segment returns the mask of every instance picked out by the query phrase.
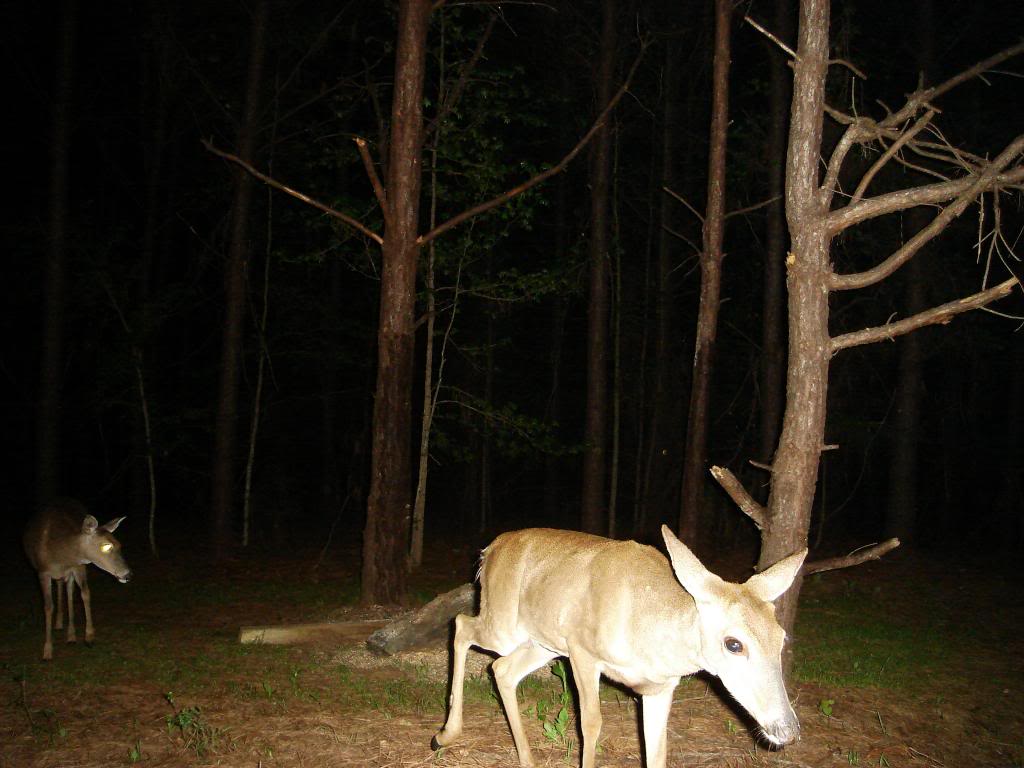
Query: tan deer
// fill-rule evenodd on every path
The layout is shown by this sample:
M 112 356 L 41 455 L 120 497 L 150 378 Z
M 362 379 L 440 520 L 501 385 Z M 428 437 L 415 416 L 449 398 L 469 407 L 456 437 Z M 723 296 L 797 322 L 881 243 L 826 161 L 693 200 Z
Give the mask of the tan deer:
M 572 531 L 529 529 L 503 534 L 484 550 L 479 573 L 481 592 L 479 616 L 456 616 L 451 694 L 447 722 L 435 738 L 435 748 L 450 745 L 460 737 L 463 723 L 463 690 L 466 653 L 471 645 L 499 654 L 492 668 L 522 767 L 533 765 L 530 746 L 521 721 L 516 689 L 520 679 L 558 656 L 568 656 L 579 695 L 583 768 L 593 768 L 601 724 L 599 680 L 602 675 L 630 687 L 642 697 L 643 733 L 647 768 L 663 768 L 667 762 L 666 727 L 675 687 L 682 676 L 705 670 L 720 677 L 728 690 L 758 722 L 762 736 L 773 745 L 784 745 L 799 737 L 799 724 L 784 687 L 780 656 L 786 635 L 775 619 L 773 601 L 789 588 L 807 554 L 804 549 L 740 584 L 725 582 L 706 568 L 664 525 L 662 531 L 672 564 L 656 549 L 630 541 L 617 541 Z
M 119 517 L 101 526 L 80 502 L 70 499 L 60 499 L 41 508 L 27 523 L 23 539 L 24 548 L 30 562 L 37 572 L 43 596 L 45 620 L 45 639 L 42 656 L 46 660 L 52 659 L 53 603 L 51 581 L 56 581 L 58 594 L 56 628 L 63 628 L 64 586 L 66 582 L 68 623 L 66 639 L 68 643 L 76 641 L 74 614 L 74 584 L 78 585 L 84 606 L 86 643 L 91 643 L 95 636 L 91 608 L 91 595 L 87 580 L 87 564 L 92 563 L 124 583 L 130 580 L 131 572 L 121 553 L 121 546 L 112 534 L 125 518 Z

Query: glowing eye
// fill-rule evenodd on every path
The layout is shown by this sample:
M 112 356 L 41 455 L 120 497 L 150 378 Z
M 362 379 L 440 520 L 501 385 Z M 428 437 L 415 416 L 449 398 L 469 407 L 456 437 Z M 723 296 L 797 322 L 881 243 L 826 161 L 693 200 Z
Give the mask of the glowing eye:
M 724 639 L 724 646 L 731 654 L 742 654 L 744 651 L 744 644 L 739 640 L 731 636 Z
M 100 548 L 103 553 L 106 553 L 113 549 L 113 545 L 110 543 L 104 543 Z

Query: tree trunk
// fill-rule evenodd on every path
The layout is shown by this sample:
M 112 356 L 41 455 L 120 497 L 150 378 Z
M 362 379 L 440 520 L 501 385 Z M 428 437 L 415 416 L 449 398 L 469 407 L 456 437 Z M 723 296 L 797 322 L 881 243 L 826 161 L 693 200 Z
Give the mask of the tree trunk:
M 726 186 L 725 170 L 728 123 L 728 84 L 730 48 L 731 5 L 729 0 L 715 0 L 715 41 L 714 46 L 712 111 L 709 148 L 707 207 L 703 230 L 703 251 L 701 255 L 701 286 L 683 474 L 679 526 L 680 536 L 693 546 L 697 540 L 707 461 L 708 423 L 711 397 L 713 364 L 719 313 L 724 237 Z
M 608 219 L 611 154 L 611 126 L 606 122 L 595 137 L 591 169 L 591 233 L 589 245 L 589 284 L 587 350 L 587 382 L 584 459 L 580 526 L 583 531 L 600 533 L 604 530 L 606 503 L 606 465 L 608 382 L 608 318 L 609 312 Z M 616 40 L 614 0 L 602 0 L 603 19 L 600 58 L 597 76 L 597 112 L 602 111 L 611 99 Z
M 892 430 L 888 502 L 885 526 L 885 537 L 898 537 L 905 543 L 915 538 L 917 511 L 917 487 L 918 447 L 920 443 L 921 417 L 922 344 L 918 334 L 910 334 L 899 341 L 900 351 Z M 923 86 L 930 85 L 934 42 L 932 0 L 918 0 L 918 66 Z M 923 249 L 905 268 L 907 281 L 904 293 L 907 316 L 915 315 L 925 309 L 926 301 L 924 286 L 926 275 L 922 260 L 926 256 Z M 907 220 L 913 235 L 929 224 L 930 216 L 924 208 L 915 208 L 908 213 Z
M 245 285 L 249 248 L 249 221 L 254 180 L 250 174 L 238 168 L 232 214 L 232 230 L 225 270 L 225 311 L 223 327 L 217 411 L 215 425 L 213 462 L 211 474 L 211 517 L 213 541 L 218 553 L 222 552 L 230 544 L 235 492 L 235 452 L 237 440 L 237 419 L 241 357 L 246 295 Z M 245 162 L 252 163 L 255 152 L 269 7 L 269 0 L 262 0 L 255 8 L 252 24 L 244 113 L 239 127 L 238 156 Z
M 789 330 L 786 407 L 779 445 L 774 460 L 767 524 L 762 532 L 762 544 L 758 568 L 763 569 L 806 546 L 825 425 L 829 362 L 831 357 L 828 319 L 829 234 L 825 222 L 827 211 L 824 195 L 819 191 L 818 170 L 822 139 L 825 76 L 828 58 L 829 0 L 801 0 L 798 45 L 794 79 L 789 143 L 786 167 L 786 210 L 792 244 L 787 263 L 788 312 Z M 780 625 L 791 635 L 803 577 L 798 575 L 790 589 L 775 604 Z
M 45 503 L 60 491 L 59 472 L 60 411 L 66 290 L 70 131 L 77 13 L 76 0 L 68 0 L 62 7 L 55 73 L 56 79 L 53 99 L 48 234 L 43 302 L 39 397 L 36 427 L 36 503 Z
M 784 175 L 790 87 L 790 76 L 784 53 L 773 43 L 768 43 L 770 60 L 769 121 L 765 155 L 769 171 L 768 198 L 778 198 L 766 209 L 766 246 L 764 270 L 762 340 L 760 374 L 760 416 L 758 457 L 765 463 L 770 463 L 778 441 L 784 401 L 785 356 L 784 351 L 785 327 L 784 267 L 787 249 L 784 196 Z M 783 40 L 792 40 L 792 21 L 790 3 L 786 0 L 775 0 L 775 32 Z
M 666 45 L 663 78 L 660 172 L 657 194 L 660 225 L 657 236 L 656 280 L 654 305 L 655 323 L 653 350 L 654 366 L 651 401 L 645 434 L 646 446 L 635 532 L 639 537 L 647 534 L 669 509 L 675 509 L 682 462 L 683 409 L 680 393 L 682 360 L 676 290 L 676 270 L 681 262 L 678 235 L 679 228 L 678 202 L 663 190 L 677 189 L 680 134 L 682 130 L 680 119 L 680 46 Z
M 411 510 L 411 400 L 414 357 L 414 323 L 416 271 L 419 249 L 417 242 L 422 162 L 422 106 L 431 2 L 427 0 L 402 0 L 399 5 L 396 59 L 390 133 L 385 232 L 383 248 L 378 343 L 378 362 L 372 434 L 371 479 L 363 544 L 361 599 L 364 604 L 395 604 L 403 601 L 406 593 L 407 557 Z

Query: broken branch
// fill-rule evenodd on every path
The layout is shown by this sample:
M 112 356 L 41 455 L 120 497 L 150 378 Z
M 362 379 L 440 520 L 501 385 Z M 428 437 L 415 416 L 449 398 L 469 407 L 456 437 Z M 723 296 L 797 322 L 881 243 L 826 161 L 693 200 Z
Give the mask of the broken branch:
M 357 136 L 354 139 L 361 157 L 368 177 L 370 181 L 379 205 L 386 223 L 390 221 L 390 210 L 387 204 L 387 194 L 381 182 L 367 148 L 367 143 L 365 139 Z
M 869 560 L 877 560 L 890 551 L 900 546 L 899 538 L 891 538 L 884 542 L 857 550 L 845 556 L 824 559 L 803 564 L 802 572 L 805 576 L 820 572 L 845 568 L 861 564 Z
M 1016 277 L 1012 277 L 997 285 L 963 298 L 935 307 L 894 323 L 890 323 L 840 335 L 831 339 L 831 350 L 833 354 L 843 349 L 884 340 L 890 340 L 928 325 L 949 323 L 956 315 L 984 306 L 1009 294 L 1015 286 L 1020 284 Z
M 250 164 L 235 155 L 221 150 L 215 147 L 209 139 L 200 141 L 208 151 L 240 166 L 253 176 L 266 184 L 287 194 L 351 226 L 379 244 L 383 244 L 383 238 L 379 235 L 354 218 L 337 210 L 275 180 L 259 171 Z
M 754 500 L 731 471 L 723 467 L 713 466 L 710 470 L 711 474 L 741 510 L 752 520 L 759 530 L 766 528 L 768 523 L 767 512 L 763 506 Z

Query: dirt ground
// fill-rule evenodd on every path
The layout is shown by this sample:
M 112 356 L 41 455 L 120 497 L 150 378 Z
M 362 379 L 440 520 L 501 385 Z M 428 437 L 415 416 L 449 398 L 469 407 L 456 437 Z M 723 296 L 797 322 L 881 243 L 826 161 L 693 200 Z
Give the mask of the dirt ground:
M 505 719 L 495 699 L 483 695 L 468 699 L 463 742 L 435 754 L 430 739 L 443 722 L 443 700 L 416 701 L 416 691 L 442 692 L 449 668 L 446 648 L 382 659 L 355 644 L 343 647 L 309 645 L 285 649 L 278 663 L 304 672 L 290 694 L 260 689 L 259 676 L 230 681 L 213 669 L 200 691 L 172 704 L 159 683 L 123 669 L 112 670 L 112 684 L 87 680 L 48 691 L 31 665 L 0 644 L 0 768 L 89 768 L 138 764 L 142 766 L 308 767 L 517 766 L 518 762 Z M 670 766 L 901 766 L 1010 768 L 1024 765 L 1024 721 L 1019 703 L 1024 681 L 1024 645 L 1015 630 L 993 632 L 989 652 L 959 659 L 938 673 L 907 688 L 833 687 L 804 683 L 789 685 L 802 726 L 802 740 L 781 750 L 769 751 L 756 741 L 746 719 L 710 677 L 684 681 L 677 693 L 669 725 Z M 922 590 L 938 591 L 953 620 L 1004 628 L 1022 617 L 1019 581 L 978 568 L 953 567 L 938 559 L 904 554 L 861 568 L 856 577 L 880 595 L 877 615 L 863 617 L 865 622 L 884 622 L 888 613 L 913 604 Z M 314 619 L 296 606 L 255 602 L 189 609 L 187 621 L 174 621 L 159 628 L 165 648 L 181 650 L 206 637 L 220 637 L 226 645 L 241 624 L 277 624 Z M 628 694 L 609 689 L 602 706 L 603 726 L 598 762 L 599 766 L 641 766 L 637 705 Z M 573 721 L 564 740 L 548 740 L 533 715 L 524 718 L 539 766 L 575 766 L 579 759 Z M 162 608 L 154 605 L 150 616 L 97 604 L 98 645 L 121 619 L 159 626 Z M 188 706 L 201 717 L 203 750 L 189 744 L 183 730 L 168 726 L 168 716 Z M 257 571 L 240 562 L 231 578 L 291 579 L 286 563 Z M 328 619 L 364 618 L 385 612 L 348 609 L 329 612 Z M 97 652 L 56 642 L 54 666 L 72 654 Z M 485 676 L 489 657 L 474 655 L 472 668 Z M 343 578 L 344 573 L 323 572 L 323 579 Z M 829 586 L 818 596 L 827 602 Z

